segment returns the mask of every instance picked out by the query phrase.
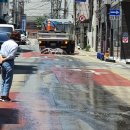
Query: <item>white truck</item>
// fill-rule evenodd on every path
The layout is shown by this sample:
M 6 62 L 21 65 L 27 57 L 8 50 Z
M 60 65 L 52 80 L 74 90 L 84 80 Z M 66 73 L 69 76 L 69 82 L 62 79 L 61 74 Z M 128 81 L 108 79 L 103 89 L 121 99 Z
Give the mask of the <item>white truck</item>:
M 75 46 L 74 33 L 73 34 L 74 30 L 74 27 L 72 23 L 72 22 L 67 19 L 49 19 L 43 22 L 42 30 L 37 33 L 37 38 L 39 45 L 39 47 L 41 51 L 46 48 L 51 48 L 53 49 L 58 48 L 62 49 L 68 54 L 73 54 L 75 50 Z
M 14 25 L 8 24 L 0 24 L 0 32 L 7 32 L 9 34 L 13 32 L 14 30 Z
M 14 25 L 10 24 L 0 24 L 0 33 L 7 33 L 10 38 L 10 36 L 12 32 L 14 36 L 15 34 L 15 39 L 17 40 L 15 40 L 19 46 L 21 43 L 20 34 L 16 32 L 15 31 Z

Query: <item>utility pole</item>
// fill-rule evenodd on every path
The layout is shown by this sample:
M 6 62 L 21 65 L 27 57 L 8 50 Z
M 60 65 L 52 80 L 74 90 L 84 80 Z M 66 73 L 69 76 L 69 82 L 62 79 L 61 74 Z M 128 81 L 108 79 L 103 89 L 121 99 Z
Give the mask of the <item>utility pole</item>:
M 53 18 L 53 0 L 51 0 L 51 18 Z
M 64 20 L 66 18 L 67 12 L 67 2 L 68 1 L 64 0 Z
M 61 2 L 63 1 L 59 0 L 51 0 L 51 18 L 59 18 L 60 11 L 61 9 Z
M 58 18 L 59 14 L 59 0 L 57 0 L 56 3 L 57 3 L 56 6 L 55 10 L 56 12 L 56 18 Z
M 17 15 L 17 0 L 13 0 L 13 5 L 12 14 L 13 20 L 13 24 L 16 26 L 17 19 L 16 21 Z

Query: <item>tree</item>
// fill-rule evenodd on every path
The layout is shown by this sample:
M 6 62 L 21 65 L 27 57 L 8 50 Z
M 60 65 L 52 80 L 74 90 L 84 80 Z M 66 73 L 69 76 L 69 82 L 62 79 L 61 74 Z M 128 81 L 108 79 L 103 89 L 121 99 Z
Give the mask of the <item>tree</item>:
M 37 28 L 41 29 L 43 21 L 49 17 L 47 16 L 41 16 L 37 17 L 37 19 L 35 21 L 35 22 L 37 26 Z

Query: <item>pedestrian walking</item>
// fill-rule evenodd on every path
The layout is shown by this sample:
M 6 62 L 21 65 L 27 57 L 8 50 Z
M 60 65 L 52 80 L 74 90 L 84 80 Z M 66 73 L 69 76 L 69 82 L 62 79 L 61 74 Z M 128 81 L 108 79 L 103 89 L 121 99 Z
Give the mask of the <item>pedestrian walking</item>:
M 18 49 L 18 44 L 14 41 L 17 39 L 14 33 L 13 33 L 10 35 L 10 39 L 4 42 L 1 46 L 0 55 L 1 71 L 2 80 L 1 89 L 1 96 L 0 101 L 4 102 L 8 102 L 12 100 L 9 98 L 9 94 L 11 87 L 13 78 L 14 66 L 14 61 L 16 53 Z

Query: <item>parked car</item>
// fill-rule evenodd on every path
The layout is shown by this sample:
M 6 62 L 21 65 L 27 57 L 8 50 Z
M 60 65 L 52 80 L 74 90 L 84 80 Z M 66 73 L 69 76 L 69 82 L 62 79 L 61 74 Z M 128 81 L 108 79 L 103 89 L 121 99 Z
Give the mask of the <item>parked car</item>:
M 24 45 L 26 44 L 27 38 L 26 32 L 22 31 L 22 29 L 15 29 L 15 31 L 20 33 L 21 37 L 21 44 Z
M 0 32 L 0 47 L 1 49 L 1 45 L 4 44 L 2 43 L 10 39 L 8 33 L 4 32 L 6 33 Z

